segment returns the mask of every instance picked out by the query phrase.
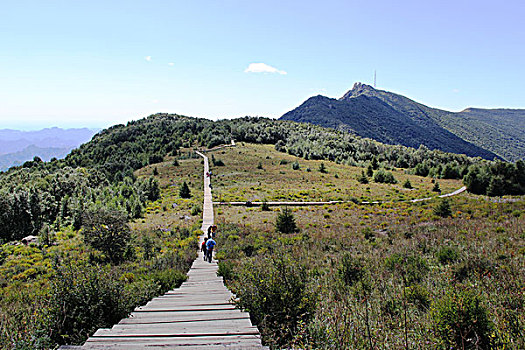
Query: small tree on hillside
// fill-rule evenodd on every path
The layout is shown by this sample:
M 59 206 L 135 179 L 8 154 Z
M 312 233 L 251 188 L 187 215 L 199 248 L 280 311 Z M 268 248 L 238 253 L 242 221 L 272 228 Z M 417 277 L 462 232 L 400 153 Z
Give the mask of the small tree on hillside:
M 362 184 L 368 184 L 369 182 L 368 178 L 365 173 L 366 172 L 362 171 L 360 176 L 359 176 L 357 180 Z
M 448 217 L 452 215 L 451 207 L 449 202 L 447 198 L 443 198 L 441 202 L 434 209 L 434 214 L 443 217 Z
M 436 181 L 434 184 L 432 191 L 435 192 L 441 193 L 441 190 L 438 182 Z
M 298 232 L 298 228 L 296 224 L 295 219 L 291 211 L 288 207 L 285 207 L 277 217 L 276 222 L 276 230 L 282 233 L 287 233 L 285 234 Z
M 322 173 L 327 173 L 326 167 L 325 167 L 324 163 L 321 163 L 319 167 L 319 171 Z
M 366 174 L 368 177 L 372 177 L 374 173 L 372 165 L 370 165 L 367 167 L 367 171 Z
M 375 156 L 372 160 L 371 165 L 374 170 L 377 170 L 379 168 L 379 164 L 377 159 Z
M 403 186 L 404 188 L 411 189 L 413 188 L 409 179 L 408 179 L 404 182 Z
M 113 264 L 118 264 L 124 260 L 124 254 L 132 233 L 127 223 L 127 215 L 118 211 L 109 211 L 104 209 L 100 209 L 95 211 L 89 211 L 84 213 L 83 221 L 83 229 L 84 241 L 89 245 L 98 250 L 102 251 Z
M 184 181 L 180 188 L 179 193 L 180 197 L 183 198 L 191 198 L 191 193 L 188 184 L 185 182 Z

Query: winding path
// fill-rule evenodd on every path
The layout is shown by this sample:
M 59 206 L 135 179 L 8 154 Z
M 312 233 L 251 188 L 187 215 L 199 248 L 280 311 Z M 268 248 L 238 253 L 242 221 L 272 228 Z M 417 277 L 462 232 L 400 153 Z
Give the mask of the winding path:
M 128 318 L 124 319 L 109 329 L 100 329 L 80 347 L 62 347 L 62 349 L 113 349 L 130 350 L 150 348 L 165 349 L 179 348 L 212 350 L 217 349 L 267 349 L 262 345 L 258 328 L 252 325 L 248 313 L 241 311 L 229 302 L 234 295 L 224 286 L 222 278 L 217 276 L 217 262 L 204 262 L 202 252 L 199 252 L 198 257 L 194 262 L 188 274 L 188 280 L 179 288 L 169 291 L 164 295 L 153 299 L 145 305 L 135 309 Z M 203 153 L 197 152 L 204 160 L 204 194 L 202 231 L 207 232 L 208 227 L 214 223 L 212 195 L 210 184 L 208 159 Z M 204 235 L 200 237 L 200 242 L 204 240 Z
M 269 206 L 312 206 L 327 205 L 349 203 L 356 203 L 352 201 L 309 201 L 303 202 L 285 201 L 279 202 L 275 201 L 263 202 L 257 201 L 253 202 L 249 201 L 240 202 L 242 201 L 226 202 L 214 202 L 214 204 L 219 205 L 242 206 L 261 206 L 264 202 Z M 433 197 L 429 197 L 409 200 L 397 201 L 397 203 L 408 202 L 418 202 L 427 201 L 431 200 L 435 198 L 442 198 L 454 196 L 459 194 L 465 191 L 466 187 L 464 186 L 450 193 L 445 194 Z M 364 201 L 355 204 L 373 204 L 390 203 L 393 201 Z

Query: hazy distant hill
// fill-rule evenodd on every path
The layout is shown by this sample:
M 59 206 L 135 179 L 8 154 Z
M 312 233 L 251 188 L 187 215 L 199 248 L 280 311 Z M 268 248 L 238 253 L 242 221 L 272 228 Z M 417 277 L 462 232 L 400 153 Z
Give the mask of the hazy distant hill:
M 316 96 L 309 99 L 300 106 L 282 116 L 281 119 L 312 123 L 327 127 L 331 127 L 348 131 L 364 137 L 369 137 L 388 144 L 397 144 L 417 148 L 422 144 L 431 149 L 438 149 L 448 152 L 482 157 L 486 159 L 495 159 L 496 154 L 472 143 L 468 142 L 440 125 L 438 121 L 453 113 L 428 107 L 413 101 L 403 96 L 377 90 L 365 84 L 356 83 L 352 90 L 348 91 L 341 99 L 334 99 L 322 96 Z
M 36 131 L 24 131 L 8 129 L 0 129 L 0 172 L 14 165 L 19 165 L 28 160 L 32 160 L 35 156 L 39 156 L 43 160 L 47 161 L 54 157 L 59 158 L 65 157 L 71 150 L 90 140 L 98 130 L 85 128 L 69 129 L 63 129 L 55 127 Z

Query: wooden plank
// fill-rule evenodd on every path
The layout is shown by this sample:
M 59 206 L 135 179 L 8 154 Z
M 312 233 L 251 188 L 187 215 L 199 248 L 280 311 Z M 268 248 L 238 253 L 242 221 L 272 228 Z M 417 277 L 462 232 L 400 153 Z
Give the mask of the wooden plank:
M 155 313 L 149 313 L 137 314 L 140 316 L 131 316 L 120 321 L 119 324 L 132 324 L 155 323 L 164 323 L 187 322 L 210 321 L 214 320 L 226 322 L 230 320 L 237 320 L 241 319 L 250 320 L 249 314 L 245 313 L 218 313 L 220 312 L 212 313 L 200 313 L 190 312 L 188 313 L 168 313 L 160 316 Z
M 161 335 L 205 334 L 227 334 L 232 333 L 236 334 L 251 333 L 257 328 L 253 326 L 248 318 L 243 319 L 232 319 L 225 322 L 225 320 L 200 320 L 173 322 L 163 322 L 136 324 L 118 324 L 109 329 L 99 332 L 97 331 L 94 336 L 111 335 L 153 335 Z
M 156 312 L 160 311 L 165 312 L 202 311 L 211 310 L 236 310 L 235 306 L 228 304 L 222 305 L 215 305 L 211 307 L 205 305 L 197 306 L 192 306 L 189 308 L 181 306 L 172 308 L 168 308 L 161 306 L 152 306 L 147 308 L 143 307 L 140 307 L 134 310 L 134 312 Z
M 132 338 L 117 337 L 113 338 L 91 338 L 84 346 L 85 349 L 139 349 L 160 347 L 165 348 L 180 347 L 200 349 L 258 349 L 262 348 L 259 336 L 253 335 L 234 335 L 232 336 L 219 336 L 197 337 L 154 337 Z
M 93 337 L 110 336 L 122 336 L 126 337 L 133 336 L 137 337 L 158 336 L 170 337 L 185 336 L 203 336 L 226 335 L 255 335 L 259 334 L 257 327 L 244 325 L 235 323 L 231 325 L 229 324 L 217 324 L 211 327 L 207 327 L 207 325 L 195 323 L 182 323 L 175 326 L 170 324 L 156 324 L 150 327 L 146 325 L 139 327 L 132 325 L 116 325 L 111 329 L 99 329 L 94 333 Z

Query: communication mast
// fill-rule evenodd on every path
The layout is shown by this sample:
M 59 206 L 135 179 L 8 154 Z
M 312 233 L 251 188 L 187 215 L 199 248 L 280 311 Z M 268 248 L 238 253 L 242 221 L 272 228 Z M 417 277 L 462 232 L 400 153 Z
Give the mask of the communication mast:
M 374 70 L 374 88 L 376 88 L 376 70 Z

